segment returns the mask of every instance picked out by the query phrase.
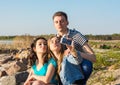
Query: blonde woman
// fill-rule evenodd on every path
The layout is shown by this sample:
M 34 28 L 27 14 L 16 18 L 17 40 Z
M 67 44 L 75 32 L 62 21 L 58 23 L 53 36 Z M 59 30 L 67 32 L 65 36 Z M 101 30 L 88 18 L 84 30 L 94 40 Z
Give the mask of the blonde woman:
M 60 79 L 63 85 L 73 85 L 71 84 L 78 85 L 82 85 L 79 81 L 85 77 L 83 75 L 81 69 L 79 65 L 82 61 L 82 57 L 80 56 L 80 52 L 79 52 L 75 50 L 73 44 L 72 46 L 68 46 L 67 44 L 67 50 L 63 50 L 63 45 L 60 43 L 59 38 L 58 38 L 55 36 L 51 37 L 48 41 L 48 47 L 53 55 L 54 56 L 56 57 L 58 65 L 58 73 L 60 77 Z

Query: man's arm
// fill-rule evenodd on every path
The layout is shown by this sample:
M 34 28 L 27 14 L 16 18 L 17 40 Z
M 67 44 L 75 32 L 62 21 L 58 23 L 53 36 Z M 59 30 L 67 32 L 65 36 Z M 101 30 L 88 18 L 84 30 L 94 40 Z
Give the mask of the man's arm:
M 81 56 L 86 59 L 91 61 L 92 62 L 96 62 L 96 57 L 93 50 L 92 49 L 88 44 L 87 42 L 83 45 L 82 49 L 83 47 L 84 52 L 81 52 Z

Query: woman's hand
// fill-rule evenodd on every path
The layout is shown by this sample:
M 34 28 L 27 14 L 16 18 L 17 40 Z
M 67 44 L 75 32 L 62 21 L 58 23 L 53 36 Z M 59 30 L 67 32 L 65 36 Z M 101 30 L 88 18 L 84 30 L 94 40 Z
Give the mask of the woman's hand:
M 25 83 L 23 84 L 26 85 L 31 85 L 31 83 L 35 80 L 33 76 L 35 75 L 33 75 L 29 76 L 29 77 Z

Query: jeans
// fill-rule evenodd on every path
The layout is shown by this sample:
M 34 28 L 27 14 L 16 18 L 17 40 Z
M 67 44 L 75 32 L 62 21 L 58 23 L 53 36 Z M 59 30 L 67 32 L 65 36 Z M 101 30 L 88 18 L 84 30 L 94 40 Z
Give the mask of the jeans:
M 83 60 L 81 64 L 80 64 L 84 75 L 84 79 L 80 79 L 80 80 L 74 82 L 73 85 L 77 85 L 76 83 L 77 82 L 78 83 L 79 81 L 79 84 L 78 85 L 82 85 L 86 85 L 87 81 L 89 78 L 92 72 L 93 67 L 93 63 L 91 61 L 84 59 Z M 62 85 L 61 81 L 58 85 Z
M 81 70 L 80 65 L 77 60 L 78 59 L 74 58 L 74 56 L 70 54 L 66 56 L 64 56 L 64 57 L 61 64 L 61 69 L 59 74 L 60 76 L 61 81 L 63 84 L 64 85 L 70 85 L 77 80 L 84 79 L 84 74 L 83 76 L 82 69 Z
M 86 85 L 87 81 L 91 74 L 93 70 L 92 71 L 93 67 L 93 63 L 91 61 L 84 59 L 83 60 L 81 64 L 81 67 L 84 75 L 84 79 L 82 79 L 82 83 L 81 81 L 82 85 Z

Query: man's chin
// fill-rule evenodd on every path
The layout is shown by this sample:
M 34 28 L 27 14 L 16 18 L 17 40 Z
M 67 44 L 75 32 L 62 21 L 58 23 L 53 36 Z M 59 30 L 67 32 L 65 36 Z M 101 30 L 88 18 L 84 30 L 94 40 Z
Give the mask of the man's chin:
M 61 32 L 62 32 L 62 28 L 59 28 L 58 31 Z

